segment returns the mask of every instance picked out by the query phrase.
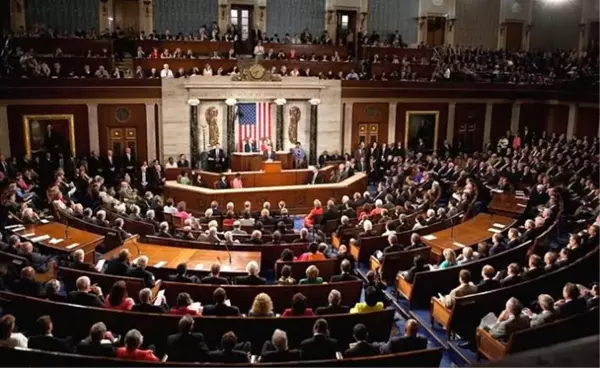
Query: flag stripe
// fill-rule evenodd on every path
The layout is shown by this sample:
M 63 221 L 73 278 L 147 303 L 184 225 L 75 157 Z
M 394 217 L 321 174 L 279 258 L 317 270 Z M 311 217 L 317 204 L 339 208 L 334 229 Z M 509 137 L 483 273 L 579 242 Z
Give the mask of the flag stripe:
M 261 102 L 257 103 L 240 103 L 238 106 L 239 110 L 239 114 L 237 118 L 238 130 L 237 128 L 238 150 L 243 152 L 245 139 L 253 138 L 256 143 L 259 149 L 263 138 L 271 138 L 271 131 L 272 127 L 271 118 L 271 104 L 268 102 Z

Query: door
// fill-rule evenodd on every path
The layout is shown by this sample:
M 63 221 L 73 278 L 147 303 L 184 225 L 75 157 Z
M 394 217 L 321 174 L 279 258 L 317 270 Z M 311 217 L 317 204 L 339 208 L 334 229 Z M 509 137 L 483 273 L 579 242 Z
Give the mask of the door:
M 354 146 L 358 146 L 363 141 L 368 148 L 372 142 L 379 142 L 379 124 L 375 123 L 359 123 L 358 128 L 358 141 L 354 142 Z
M 252 30 L 253 26 L 253 6 L 241 5 L 232 4 L 230 12 L 230 19 L 231 23 L 236 29 L 240 39 L 234 46 L 234 48 L 237 54 L 252 54 L 256 36 Z
M 506 32 L 505 45 L 505 49 L 510 50 L 518 50 L 522 49 L 523 29 L 523 23 L 517 22 L 510 22 L 506 24 Z
M 115 25 L 118 26 L 125 31 L 128 36 L 136 36 L 139 31 L 139 2 L 136 0 L 116 0 L 114 3 Z
M 345 44 L 348 33 L 356 29 L 356 11 L 339 10 L 336 17 L 337 21 L 336 32 L 336 37 L 334 41 L 338 40 L 337 44 Z
M 427 44 L 436 46 L 440 45 L 444 45 L 445 39 L 445 25 L 446 19 L 443 17 L 427 17 Z
M 124 152 L 125 148 L 130 148 L 134 156 L 138 158 L 138 148 L 139 146 L 137 141 L 138 139 L 137 129 L 134 127 L 128 127 L 124 128 L 107 128 L 108 132 L 107 136 L 108 138 L 107 147 L 112 150 L 114 154 L 118 156 Z

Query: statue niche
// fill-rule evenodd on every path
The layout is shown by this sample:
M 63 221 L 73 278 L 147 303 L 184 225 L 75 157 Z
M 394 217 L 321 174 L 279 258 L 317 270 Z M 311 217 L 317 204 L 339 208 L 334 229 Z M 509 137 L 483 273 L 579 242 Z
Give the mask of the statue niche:
M 293 106 L 289 108 L 290 123 L 288 129 L 288 136 L 290 143 L 295 144 L 298 140 L 298 128 L 301 117 L 301 112 L 298 106 Z
M 215 106 L 211 106 L 206 110 L 205 114 L 205 118 L 209 133 L 209 144 L 212 146 L 220 142 L 219 128 L 218 121 L 217 116 L 218 118 L 218 110 Z

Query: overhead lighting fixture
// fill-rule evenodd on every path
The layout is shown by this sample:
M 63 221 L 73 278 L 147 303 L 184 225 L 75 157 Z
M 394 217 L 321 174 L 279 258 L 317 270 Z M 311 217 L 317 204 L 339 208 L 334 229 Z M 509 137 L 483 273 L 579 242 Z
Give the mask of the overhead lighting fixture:
M 552 5 L 561 5 L 563 4 L 572 2 L 572 0 L 542 0 L 545 4 Z

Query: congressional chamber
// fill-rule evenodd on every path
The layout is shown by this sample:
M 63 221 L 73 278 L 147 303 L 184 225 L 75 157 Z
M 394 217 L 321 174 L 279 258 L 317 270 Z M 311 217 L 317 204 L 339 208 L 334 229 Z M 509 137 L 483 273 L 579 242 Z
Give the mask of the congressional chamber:
M 0 366 L 352 366 L 356 367 L 575 366 L 598 366 L 600 175 L 598 0 L 58 0 L 27 0 L 0 3 L 3 27 L 0 78 Z

